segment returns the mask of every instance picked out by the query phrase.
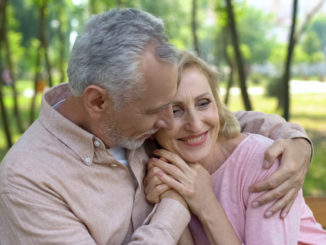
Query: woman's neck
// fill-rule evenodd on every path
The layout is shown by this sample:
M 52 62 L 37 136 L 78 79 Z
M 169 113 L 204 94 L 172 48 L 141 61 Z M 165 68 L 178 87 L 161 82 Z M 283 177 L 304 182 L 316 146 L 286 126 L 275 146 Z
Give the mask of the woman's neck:
M 234 138 L 226 138 L 222 136 L 220 136 L 216 142 L 216 143 L 212 148 L 209 155 L 201 162 L 202 166 L 203 166 L 208 170 L 210 174 L 214 173 L 217 169 L 221 167 L 234 150 L 246 136 L 245 134 L 240 134 L 240 135 Z

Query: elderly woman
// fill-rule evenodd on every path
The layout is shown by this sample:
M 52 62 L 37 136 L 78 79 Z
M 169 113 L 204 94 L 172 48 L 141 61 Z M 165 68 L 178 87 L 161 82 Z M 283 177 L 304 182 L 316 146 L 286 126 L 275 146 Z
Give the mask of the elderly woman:
M 155 138 L 161 149 L 154 150 L 156 157 L 151 158 L 149 166 L 149 173 L 145 180 L 147 195 L 152 202 L 158 200 L 152 197 L 162 193 L 166 186 L 174 190 L 183 197 L 193 214 L 189 227 L 191 232 L 193 241 L 197 244 L 239 244 L 243 243 L 252 245 L 271 244 L 326 244 L 326 233 L 316 221 L 311 211 L 305 203 L 301 189 L 288 215 L 283 220 L 275 215 L 270 218 L 263 218 L 264 213 L 268 206 L 254 207 L 250 204 L 259 194 L 247 191 L 251 185 L 268 177 L 278 168 L 278 161 L 269 170 L 261 167 L 264 160 L 264 152 L 274 142 L 270 139 L 256 134 L 246 134 L 240 133 L 240 127 L 233 115 L 221 102 L 217 93 L 217 74 L 203 61 L 189 53 L 183 52 L 180 57 L 179 66 L 180 84 L 173 103 L 174 123 L 172 129 L 161 129 L 156 133 Z

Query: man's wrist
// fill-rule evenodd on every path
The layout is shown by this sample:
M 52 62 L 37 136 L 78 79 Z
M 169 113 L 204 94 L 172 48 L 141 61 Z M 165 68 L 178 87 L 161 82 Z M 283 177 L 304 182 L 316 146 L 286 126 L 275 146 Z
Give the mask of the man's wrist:
M 165 192 L 161 195 L 161 200 L 165 198 L 168 198 L 173 199 L 179 202 L 187 209 L 188 209 L 188 206 L 186 202 L 182 196 L 174 190 L 170 190 L 172 189 L 169 190 Z
M 307 146 L 307 148 L 310 148 L 310 150 L 309 163 L 311 163 L 314 152 L 313 148 L 313 144 L 311 140 L 307 137 L 294 137 L 296 138 L 291 138 L 291 140 L 298 140 L 305 144 L 308 144 L 310 147 Z

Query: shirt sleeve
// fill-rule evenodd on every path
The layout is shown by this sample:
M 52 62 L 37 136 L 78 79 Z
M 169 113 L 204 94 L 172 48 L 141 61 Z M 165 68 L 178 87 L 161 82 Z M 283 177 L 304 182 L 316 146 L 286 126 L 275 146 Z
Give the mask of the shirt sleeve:
M 266 114 L 261 112 L 251 111 L 238 111 L 234 113 L 234 115 L 240 123 L 242 133 L 243 132 L 253 133 L 258 134 L 265 136 L 274 140 L 282 138 L 284 139 L 301 137 L 306 139 L 311 142 L 307 135 L 305 131 L 300 125 L 293 123 L 288 122 L 283 118 L 275 114 Z
M 43 203 L 38 200 L 37 202 L 13 193 L 1 193 L 0 203 L 1 217 L 1 221 L 4 222 L 0 224 L 1 234 L 1 244 L 29 245 L 40 244 L 80 244 L 91 245 L 96 243 L 85 226 L 80 222 L 66 206 L 56 206 L 50 203 Z
M 147 244 L 168 245 L 177 244 L 180 238 L 187 226 L 190 220 L 190 214 L 188 210 L 181 204 L 177 201 L 169 198 L 165 198 L 158 204 L 156 204 L 154 208 L 147 218 L 144 222 L 144 224 L 135 231 L 132 237 L 132 241 L 128 244 L 136 245 L 137 244 Z

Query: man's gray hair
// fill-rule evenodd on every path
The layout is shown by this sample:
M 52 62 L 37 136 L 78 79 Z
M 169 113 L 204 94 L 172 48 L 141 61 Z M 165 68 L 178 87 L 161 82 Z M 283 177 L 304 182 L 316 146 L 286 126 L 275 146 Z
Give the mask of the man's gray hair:
M 177 52 L 174 47 L 169 44 L 164 32 L 164 25 L 162 20 L 146 12 L 135 9 L 114 9 L 104 13 L 92 16 L 86 23 L 83 32 L 78 36 L 72 49 L 68 67 L 69 85 L 71 91 L 74 96 L 81 96 L 85 88 L 92 84 L 97 85 L 106 89 L 113 100 L 116 107 L 128 102 L 138 96 L 140 91 L 144 88 L 143 79 L 143 75 L 140 70 L 140 58 L 146 47 L 152 42 L 155 46 L 156 57 L 161 60 L 173 64 L 177 64 Z

